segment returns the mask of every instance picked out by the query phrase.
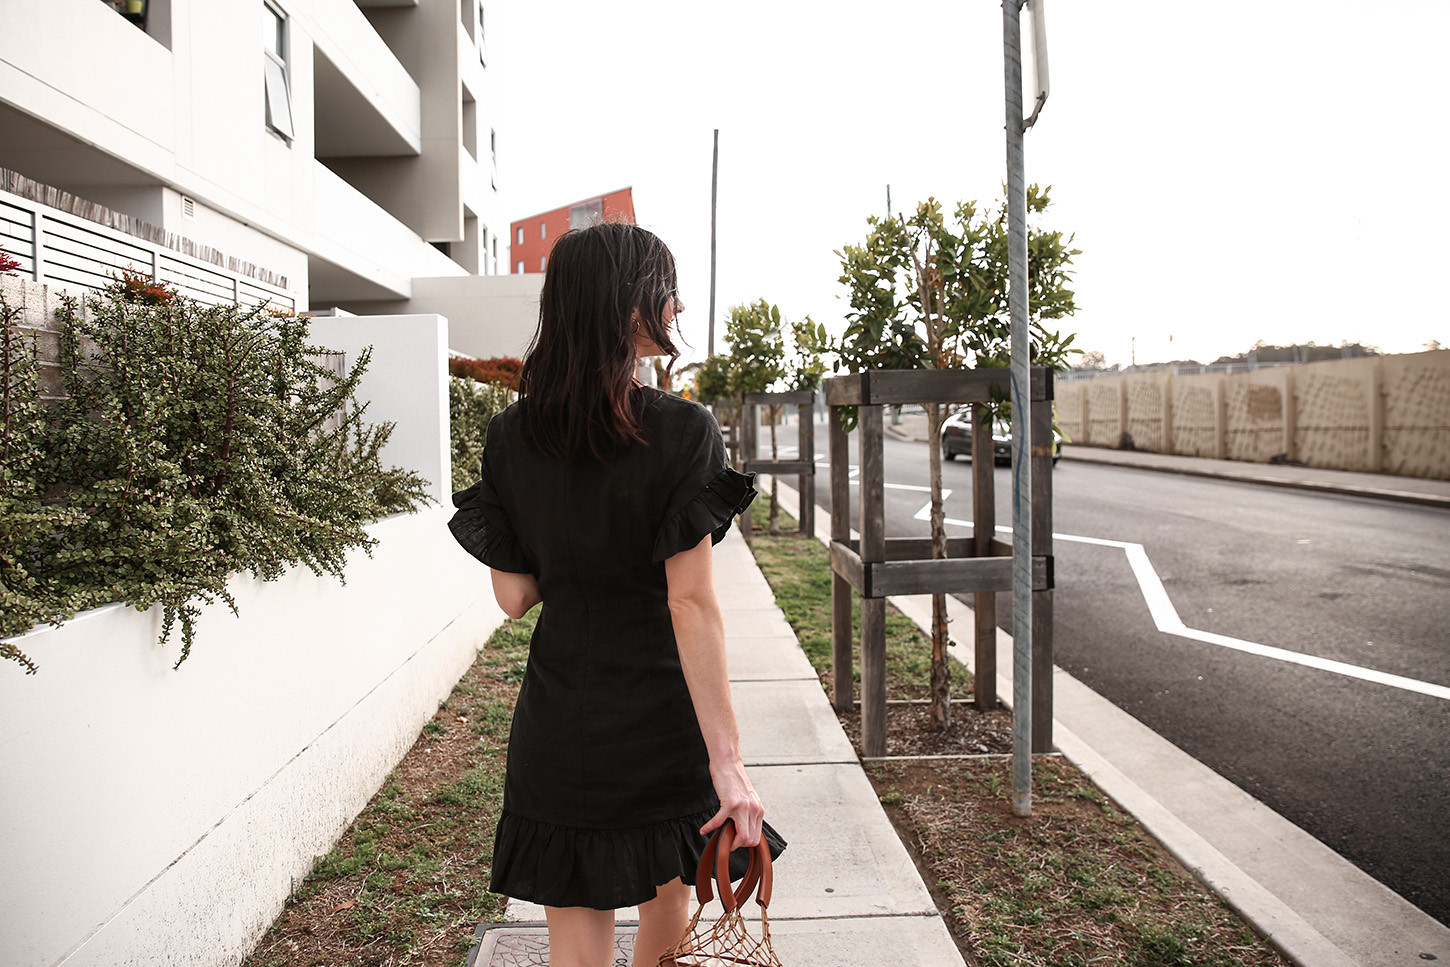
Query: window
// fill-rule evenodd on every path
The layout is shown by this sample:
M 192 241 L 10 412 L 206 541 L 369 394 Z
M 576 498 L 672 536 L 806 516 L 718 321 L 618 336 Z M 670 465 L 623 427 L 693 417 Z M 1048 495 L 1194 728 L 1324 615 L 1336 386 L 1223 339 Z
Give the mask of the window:
M 539 271 L 542 272 L 546 271 L 547 256 L 540 256 L 540 266 Z
M 525 274 L 525 264 L 523 260 L 519 260 L 516 265 L 516 274 Z
M 521 226 L 516 229 L 516 244 L 521 245 L 524 243 L 524 228 Z
M 270 2 L 263 2 L 264 13 L 262 29 L 265 105 L 266 124 L 270 129 L 290 142 L 294 136 L 287 68 L 287 23 L 285 15 Z
M 541 221 L 539 225 L 539 236 L 541 240 L 546 239 L 546 222 Z
M 602 220 L 602 198 L 572 206 L 570 210 L 570 229 L 585 228 Z

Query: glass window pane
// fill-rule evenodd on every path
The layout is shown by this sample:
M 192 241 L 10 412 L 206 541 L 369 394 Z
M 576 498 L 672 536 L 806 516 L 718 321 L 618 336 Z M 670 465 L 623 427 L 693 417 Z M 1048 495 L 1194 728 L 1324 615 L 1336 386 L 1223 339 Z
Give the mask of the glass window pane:
M 289 139 L 294 137 L 289 95 L 285 75 L 280 64 L 264 54 L 263 64 L 264 69 L 266 104 L 266 122 L 271 128 Z
M 263 38 L 264 49 L 280 59 L 285 59 L 285 47 L 284 43 L 285 33 L 285 22 L 281 15 L 269 5 L 264 4 L 263 31 Z

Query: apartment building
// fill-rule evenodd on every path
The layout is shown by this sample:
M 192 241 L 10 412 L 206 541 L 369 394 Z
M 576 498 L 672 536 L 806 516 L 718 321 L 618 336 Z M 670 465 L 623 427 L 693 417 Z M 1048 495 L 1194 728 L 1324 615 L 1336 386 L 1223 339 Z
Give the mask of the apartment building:
M 632 197 L 632 187 L 627 187 L 512 222 L 510 226 L 511 257 L 515 274 L 543 273 L 546 269 L 548 255 L 558 237 L 571 228 L 583 227 L 600 220 L 621 221 L 633 224 L 636 220 Z
M 299 309 L 341 308 L 356 313 L 435 312 L 446 301 L 453 332 L 474 355 L 517 350 L 532 322 L 529 287 L 509 279 L 507 223 L 501 213 L 496 115 L 500 94 L 488 57 L 487 6 L 481 0 L 5 0 L 0 42 L 0 165 L 8 176 L 0 193 L 0 244 L 37 280 L 63 286 L 88 285 L 159 246 L 146 269 L 186 289 L 193 276 L 214 271 L 196 291 L 233 292 L 270 295 Z M 100 227 L 78 224 L 83 213 Z

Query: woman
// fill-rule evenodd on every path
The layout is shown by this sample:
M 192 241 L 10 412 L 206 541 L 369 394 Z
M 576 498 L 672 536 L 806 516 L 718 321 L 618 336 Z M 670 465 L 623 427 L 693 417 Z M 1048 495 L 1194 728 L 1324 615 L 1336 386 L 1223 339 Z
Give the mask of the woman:
M 728 467 L 718 426 L 705 408 L 640 384 L 634 377 L 638 357 L 679 355 L 669 334 L 679 303 L 673 257 L 658 237 L 634 225 L 604 224 L 562 235 L 553 248 L 541 295 L 539 327 L 521 370 L 521 399 L 490 422 L 480 482 L 453 497 L 458 510 L 450 525 L 461 544 L 491 568 L 494 594 L 505 613 L 516 618 L 543 601 L 511 731 L 503 812 L 496 830 L 492 890 L 546 906 L 553 967 L 602 967 L 613 962 L 613 909 L 639 905 L 635 967 L 651 967 L 685 929 L 696 864 L 710 833 L 731 819 L 742 847 L 756 844 L 764 834 L 775 852 L 785 845 L 763 822 L 763 809 L 743 766 L 725 663 L 723 624 L 712 580 L 712 547 L 755 495 L 751 478 Z

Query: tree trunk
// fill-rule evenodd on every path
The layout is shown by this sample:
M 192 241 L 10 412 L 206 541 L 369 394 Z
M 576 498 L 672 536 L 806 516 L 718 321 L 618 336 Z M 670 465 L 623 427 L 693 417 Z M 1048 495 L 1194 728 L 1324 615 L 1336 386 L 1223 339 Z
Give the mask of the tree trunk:
M 930 690 L 932 721 L 937 728 L 946 729 L 950 723 L 950 671 L 947 651 L 949 642 L 945 595 L 932 595 L 932 656 Z M 929 440 L 930 468 L 930 519 L 933 559 L 946 559 L 947 549 L 941 481 L 941 458 L 940 437 L 943 418 L 942 404 L 932 402 L 928 407 L 929 424 L 931 429 Z
M 768 523 L 768 532 L 772 535 L 780 534 L 779 527 L 777 486 L 778 474 L 773 472 L 771 476 L 770 505 Z M 778 460 L 777 437 L 776 422 L 779 418 L 781 410 L 779 404 L 772 404 L 766 407 L 767 418 L 770 422 L 771 462 Z

